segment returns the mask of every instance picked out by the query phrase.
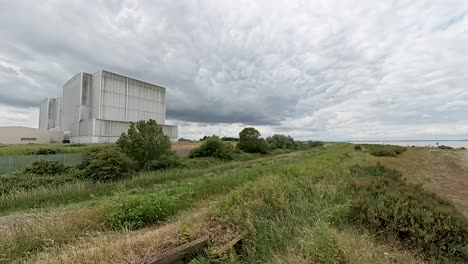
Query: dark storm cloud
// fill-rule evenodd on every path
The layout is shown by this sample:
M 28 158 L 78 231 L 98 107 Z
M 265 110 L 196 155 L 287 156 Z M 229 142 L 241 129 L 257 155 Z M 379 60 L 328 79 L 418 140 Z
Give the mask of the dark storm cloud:
M 93 72 L 99 69 L 107 69 L 167 87 L 168 118 L 187 127 L 180 133 L 207 133 L 224 123 L 233 132 L 244 124 L 262 126 L 264 133 L 287 132 L 298 136 L 315 135 L 337 138 L 350 137 L 373 137 L 384 131 L 398 137 L 405 134 L 420 135 L 437 132 L 443 135 L 468 135 L 466 107 L 468 99 L 468 45 L 466 10 L 468 5 L 465 1 L 347 1 L 127 1 L 18 1 L 4 1 L 0 10 L 0 94 L 1 115 L 15 117 L 18 110 L 37 106 L 45 96 L 60 96 L 62 84 L 79 71 Z

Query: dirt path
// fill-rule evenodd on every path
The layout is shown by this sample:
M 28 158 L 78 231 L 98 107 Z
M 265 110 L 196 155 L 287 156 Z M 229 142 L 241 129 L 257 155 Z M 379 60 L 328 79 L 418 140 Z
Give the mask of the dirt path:
M 379 161 L 385 165 L 398 169 L 404 174 L 402 175 L 411 182 L 422 184 L 424 188 L 433 192 L 453 202 L 457 209 L 468 218 L 468 151 L 453 151 L 428 148 L 412 148 L 407 151 L 397 158 L 378 158 Z

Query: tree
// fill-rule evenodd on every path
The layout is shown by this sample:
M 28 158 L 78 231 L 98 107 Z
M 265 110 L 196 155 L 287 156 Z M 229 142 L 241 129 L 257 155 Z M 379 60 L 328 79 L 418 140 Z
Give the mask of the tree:
M 124 153 L 135 160 L 140 162 L 140 164 L 144 164 L 149 161 L 153 160 L 157 160 L 164 154 L 171 153 L 171 145 L 169 137 L 163 134 L 162 128 L 157 123 L 155 120 L 151 119 L 147 121 L 142 120 L 135 123 L 132 122 L 127 133 L 123 133 L 118 140 L 117 144 Z
M 205 135 L 202 139 L 201 137 L 199 141 L 203 141 L 211 137 Z
M 252 127 L 248 127 L 250 128 L 244 128 L 239 134 L 239 139 L 238 148 L 246 152 L 254 153 L 258 152 L 259 153 L 267 153 L 268 151 L 268 146 L 264 139 L 260 137 L 261 135 L 259 131 Z

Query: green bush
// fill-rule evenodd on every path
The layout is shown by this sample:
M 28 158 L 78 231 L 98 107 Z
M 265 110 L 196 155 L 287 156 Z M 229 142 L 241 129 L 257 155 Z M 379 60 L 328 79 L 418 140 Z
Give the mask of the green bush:
M 440 149 L 447 150 L 453 150 L 454 148 L 449 146 L 441 145 L 437 147 Z
M 269 147 L 267 143 L 264 139 L 260 137 L 261 135 L 259 131 L 252 127 L 248 127 L 250 128 L 244 128 L 239 134 L 239 142 L 236 146 L 241 150 L 250 153 L 261 153 L 265 154 L 269 152 Z
M 397 237 L 406 245 L 422 252 L 428 256 L 438 259 L 443 259 L 449 257 L 462 258 L 468 262 L 468 223 L 454 208 L 450 203 L 424 190 L 419 186 L 405 183 L 398 171 L 386 169 L 382 166 L 356 166 L 351 169 L 351 174 L 356 178 L 351 186 L 354 198 L 351 205 L 350 216 L 352 222 L 381 234 Z
M 171 152 L 173 153 L 169 153 L 161 155 L 158 160 L 154 160 L 146 162 L 144 166 L 144 170 L 150 171 L 153 170 L 165 169 L 178 167 L 182 165 L 182 161 L 180 157 L 175 153 Z
M 169 216 L 175 214 L 177 211 L 177 207 L 175 202 L 175 198 L 165 194 L 152 194 L 150 195 L 125 197 L 125 199 L 119 199 L 113 204 L 108 212 L 106 212 L 106 221 L 110 227 L 117 229 L 122 228 L 136 229 L 163 221 Z
M 271 150 L 276 149 L 284 149 L 297 150 L 298 148 L 298 144 L 294 141 L 293 137 L 276 134 L 272 136 L 267 138 L 266 141 L 268 143 L 269 147 Z
M 359 145 L 355 145 L 354 148 L 356 151 L 361 151 L 362 149 L 363 148 Z
M 121 150 L 130 157 L 144 165 L 146 162 L 159 159 L 161 155 L 171 153 L 171 145 L 169 137 L 164 134 L 161 127 L 155 121 L 150 119 L 149 121 L 139 121 L 135 123 L 131 123 L 127 133 L 123 133 L 118 140 L 117 143 Z
M 400 146 L 384 145 L 367 144 L 362 146 L 372 155 L 378 157 L 396 157 L 408 149 L 405 148 Z
M 308 146 L 309 148 L 313 148 L 320 147 L 324 145 L 324 143 L 320 141 L 308 141 Z
M 42 160 L 38 160 L 34 162 L 33 162 L 31 166 L 27 167 L 24 171 L 24 173 L 28 173 L 38 175 L 54 175 L 64 173 L 68 170 L 69 167 L 57 161 Z
M 96 181 L 114 181 L 131 176 L 131 172 L 137 169 L 137 164 L 117 149 L 113 147 L 97 147 L 91 149 L 86 153 L 84 162 L 81 166 L 81 170 L 80 177 Z
M 202 145 L 190 151 L 189 158 L 208 157 L 214 157 L 225 160 L 232 160 L 235 149 L 232 144 L 228 142 L 224 142 L 214 135 L 203 141 Z
M 32 152 L 32 155 L 50 155 L 57 154 L 57 151 L 53 149 L 47 148 L 41 148 L 36 151 Z

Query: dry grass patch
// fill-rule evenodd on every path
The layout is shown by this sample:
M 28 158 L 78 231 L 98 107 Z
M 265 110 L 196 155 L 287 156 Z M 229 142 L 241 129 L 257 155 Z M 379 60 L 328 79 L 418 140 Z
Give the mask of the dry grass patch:
M 59 245 L 73 241 L 81 237 L 91 235 L 98 230 L 103 229 L 96 218 L 98 216 L 95 211 L 84 209 L 79 209 L 72 212 L 55 213 L 42 217 L 38 217 L 30 222 L 23 222 L 16 224 L 16 222 L 12 222 L 2 230 L 2 236 L 0 236 L 0 261 L 6 263 L 22 260 L 47 248 L 55 245 Z
M 124 230 L 120 232 L 110 232 L 94 235 L 63 247 L 53 247 L 29 259 L 25 263 L 70 263 L 74 264 L 109 263 L 144 263 L 150 258 L 160 254 L 169 249 L 200 237 L 203 233 L 202 226 L 205 220 L 208 219 L 209 210 L 214 204 L 212 200 L 202 202 L 198 208 L 185 212 L 181 216 L 173 218 L 169 223 L 162 226 L 147 228 L 136 231 Z
M 422 257 L 401 247 L 396 241 L 380 241 L 376 242 L 376 238 L 362 230 L 357 231 L 353 230 L 341 231 L 334 229 L 333 232 L 337 240 L 338 244 L 343 251 L 348 260 L 348 263 L 353 263 L 357 264 L 366 263 L 384 264 L 397 263 L 412 264 L 435 263 L 426 260 Z

